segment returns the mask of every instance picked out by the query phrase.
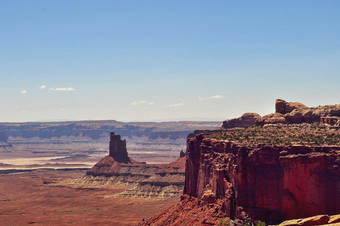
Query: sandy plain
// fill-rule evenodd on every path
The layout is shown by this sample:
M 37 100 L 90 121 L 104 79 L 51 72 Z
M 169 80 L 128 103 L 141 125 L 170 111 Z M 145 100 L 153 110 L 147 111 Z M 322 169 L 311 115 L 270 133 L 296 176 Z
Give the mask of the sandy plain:
M 0 174 L 0 225 L 25 225 L 29 224 L 44 225 L 134 225 L 139 222 L 160 212 L 170 205 L 178 202 L 179 196 L 166 200 L 120 198 L 112 196 L 125 189 L 119 188 L 99 189 L 91 189 L 73 188 L 67 185 L 67 181 L 81 177 L 85 174 L 85 170 L 33 170 L 35 171 L 10 174 Z M 57 186 L 54 182 L 58 181 Z

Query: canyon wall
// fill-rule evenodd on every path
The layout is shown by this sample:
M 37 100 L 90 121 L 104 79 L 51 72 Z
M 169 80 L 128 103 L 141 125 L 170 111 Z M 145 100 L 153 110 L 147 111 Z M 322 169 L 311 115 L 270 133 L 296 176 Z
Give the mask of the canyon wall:
M 188 138 L 184 193 L 181 197 L 181 202 L 171 207 L 159 214 L 145 221 L 141 225 L 153 224 L 158 225 L 217 225 L 222 219 L 234 219 L 235 225 L 252 224 L 256 219 L 270 223 L 278 223 L 288 219 L 308 217 L 320 214 L 338 214 L 340 210 L 340 147 L 330 146 L 326 147 L 316 146 L 277 146 L 261 144 L 254 146 L 249 146 L 227 141 L 207 138 L 205 133 Z
M 275 113 L 261 117 L 255 113 L 246 113 L 239 118 L 224 121 L 220 130 L 206 130 L 196 131 L 188 136 L 187 143 L 187 154 L 184 191 L 180 203 L 145 221 L 140 225 L 192 225 L 214 225 L 228 222 L 233 225 L 253 225 L 258 219 L 267 223 L 278 223 L 288 219 L 309 217 L 322 214 L 327 214 L 331 215 L 340 213 L 340 105 L 329 105 L 310 108 L 300 103 L 276 99 Z
M 41 139 L 49 139 L 56 138 L 67 139 L 69 136 L 72 140 L 76 137 L 85 139 L 94 140 L 107 139 L 110 132 L 114 131 L 124 137 L 130 138 L 141 137 L 151 139 L 149 140 L 162 139 L 174 140 L 181 139 L 186 139 L 187 135 L 196 129 L 211 129 L 218 128 L 221 122 L 188 122 L 185 121 L 181 122 L 161 122 L 157 123 L 151 122 L 131 122 L 125 123 L 112 120 L 102 121 L 97 121 L 79 121 L 57 122 L 37 122 L 15 123 L 0 123 L 0 131 L 4 131 L 12 140 L 38 138 Z
M 184 194 L 213 203 L 217 200 L 223 201 L 221 211 L 225 212 L 227 216 L 233 218 L 240 215 L 243 211 L 253 218 L 264 220 L 268 222 L 279 222 L 286 219 L 311 216 L 319 214 L 336 214 L 340 212 L 340 147 L 309 147 L 299 146 L 279 147 L 261 145 L 254 147 L 241 146 L 231 142 L 227 142 L 210 139 L 205 139 L 202 134 L 188 140 L 188 157 L 186 165 L 186 176 Z

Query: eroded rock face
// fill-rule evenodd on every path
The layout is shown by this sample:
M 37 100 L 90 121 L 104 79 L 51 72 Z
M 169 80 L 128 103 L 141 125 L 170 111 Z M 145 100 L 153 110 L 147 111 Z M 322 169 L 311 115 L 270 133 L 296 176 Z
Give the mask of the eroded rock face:
M 123 184 L 128 189 L 118 194 L 119 197 L 144 198 L 166 199 L 176 195 L 180 195 L 182 193 L 184 185 L 185 169 L 185 157 L 179 159 L 169 164 L 148 164 L 137 162 L 132 159 L 131 158 L 129 163 L 119 163 L 111 156 L 107 156 L 97 163 L 97 164 L 87 171 L 87 175 L 83 180 L 88 182 L 89 185 L 93 181 L 100 181 L 105 184 L 109 180 L 112 185 L 119 185 Z
M 313 216 L 322 213 L 335 214 L 340 211 L 340 170 L 340 147 L 308 147 L 300 146 L 282 147 L 267 146 L 252 148 L 245 146 L 240 146 L 233 143 L 206 139 L 201 135 L 188 140 L 188 155 L 184 193 L 200 199 L 207 189 L 211 190 L 219 199 L 223 199 L 225 208 L 228 216 L 233 218 L 237 213 L 239 207 L 243 209 L 251 216 L 256 219 L 279 222 L 285 219 Z
M 287 102 L 281 99 L 277 99 L 275 105 L 275 112 L 277 113 L 286 114 L 291 112 L 296 109 L 298 110 L 309 109 L 304 104 L 297 102 Z
M 129 159 L 126 147 L 126 140 L 121 140 L 121 139 L 120 135 L 115 135 L 115 133 L 111 131 L 110 135 L 109 154 L 109 156 L 112 156 L 115 160 L 116 161 L 120 163 L 129 163 L 130 161 L 130 159 Z
M 323 124 L 324 124 L 336 127 L 340 127 L 340 117 L 333 117 L 329 116 L 331 117 L 321 117 L 320 119 L 320 123 Z
M 100 181 L 100 184 L 106 184 L 108 180 L 111 185 L 118 185 L 125 184 L 127 189 L 118 195 L 121 197 L 146 198 L 166 199 L 172 196 L 181 194 L 184 186 L 185 168 L 185 156 L 180 158 L 173 162 L 168 164 L 148 164 L 135 161 L 129 158 L 126 147 L 126 141 L 121 139 L 119 135 L 111 133 L 109 151 L 109 155 L 102 159 L 86 172 L 86 176 L 82 179 L 82 183 L 89 184 Z
M 340 104 L 334 105 L 329 105 L 310 108 L 300 103 L 296 102 L 287 102 L 277 98 L 275 108 L 276 112 L 271 114 L 266 115 L 261 118 L 256 119 L 255 125 L 276 124 L 281 123 L 288 124 L 311 123 L 319 123 L 324 126 L 339 127 L 340 123 Z
M 162 213 L 147 220 L 143 225 L 154 224 L 158 225 L 219 224 L 219 220 L 236 219 L 231 223 L 236 225 L 253 224 L 255 220 L 260 220 L 270 223 L 278 223 L 288 219 L 307 217 L 323 214 L 338 214 L 340 210 L 340 144 L 339 139 L 340 105 L 332 105 L 309 108 L 300 103 L 289 103 L 279 99 L 276 103 L 276 112 L 259 118 L 256 114 L 247 114 L 237 119 L 225 121 L 221 130 L 208 130 L 196 131 L 188 136 L 185 182 L 184 193 L 179 204 L 171 207 Z M 255 125 L 251 122 L 255 118 Z M 248 121 L 243 118 L 252 119 Z
M 279 146 L 265 145 L 249 146 L 207 138 L 203 134 L 188 138 L 188 157 L 186 163 L 186 171 L 183 201 L 179 204 L 167 210 L 167 213 L 163 213 L 150 219 L 147 223 L 164 224 L 178 224 L 182 222 L 202 224 L 206 222 L 217 224 L 219 219 L 227 217 L 232 218 L 245 219 L 250 218 L 271 223 L 278 223 L 288 219 L 307 217 L 322 214 L 337 214 L 340 210 L 340 147 Z M 179 207 L 182 211 L 188 209 L 187 214 L 175 214 L 179 212 Z M 198 214 L 202 217 L 197 218 Z
M 255 113 L 244 113 L 241 117 L 229 120 L 224 121 L 222 127 L 223 128 L 227 129 L 229 128 L 233 128 L 237 127 L 246 128 L 254 125 L 256 120 L 261 118 L 261 116 L 259 114 Z

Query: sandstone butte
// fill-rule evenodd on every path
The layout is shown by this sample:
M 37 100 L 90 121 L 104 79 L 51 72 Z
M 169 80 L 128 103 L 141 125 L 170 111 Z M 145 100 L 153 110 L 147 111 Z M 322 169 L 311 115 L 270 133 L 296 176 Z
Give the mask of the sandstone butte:
M 340 214 L 340 105 L 321 106 L 313 108 L 309 108 L 299 103 L 291 103 L 278 99 L 276 103 L 276 113 L 261 117 L 255 113 L 245 114 L 242 117 L 224 122 L 220 130 L 208 131 L 196 131 L 188 136 L 187 145 L 187 154 L 184 191 L 180 202 L 161 213 L 139 224 L 141 225 L 252 225 L 259 220 L 268 224 L 276 224 L 286 220 L 310 217 L 322 214 L 326 216 Z M 330 219 L 322 216 L 322 220 L 301 220 L 294 225 L 315 225 L 328 223 Z M 332 223 L 339 222 L 339 215 L 332 217 Z
M 128 157 L 128 154 L 126 146 L 126 140 L 121 140 L 121 137 L 113 132 L 110 135 L 109 154 L 97 163 L 90 169 L 86 172 L 86 176 L 79 181 L 79 183 L 86 184 L 97 183 L 99 182 L 103 184 L 111 183 L 111 185 L 116 187 L 122 185 L 128 189 L 118 195 L 121 197 L 145 198 L 166 199 L 172 197 L 170 196 L 180 195 L 183 190 L 184 185 L 185 167 L 185 157 L 181 157 L 172 163 L 166 164 L 147 164 L 143 162 L 138 162 Z

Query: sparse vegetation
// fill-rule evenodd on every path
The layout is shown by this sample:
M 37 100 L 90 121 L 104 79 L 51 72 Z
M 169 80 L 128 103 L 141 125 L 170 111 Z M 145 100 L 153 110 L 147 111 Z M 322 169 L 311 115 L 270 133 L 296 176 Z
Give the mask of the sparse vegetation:
M 266 226 L 266 223 L 259 220 L 259 222 L 258 220 L 256 226 Z
M 230 226 L 234 225 L 232 221 L 229 217 L 225 217 L 227 218 L 223 218 L 219 219 L 218 224 L 218 226 Z
M 235 141 L 239 143 L 245 143 L 253 145 L 259 144 L 286 145 L 328 145 L 340 145 L 340 131 L 337 129 L 331 129 L 319 127 L 315 125 L 305 124 L 298 125 L 273 125 L 262 127 L 250 127 L 246 129 L 234 129 L 216 132 L 207 136 L 212 138 L 230 141 Z

